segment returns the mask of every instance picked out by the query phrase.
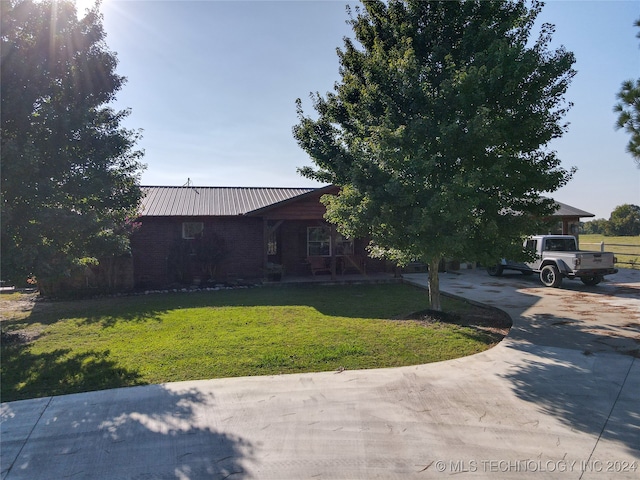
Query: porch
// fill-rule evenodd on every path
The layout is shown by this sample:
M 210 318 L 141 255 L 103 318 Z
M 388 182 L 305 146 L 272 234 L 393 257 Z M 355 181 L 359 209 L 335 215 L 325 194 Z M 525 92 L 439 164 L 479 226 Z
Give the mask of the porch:
M 348 239 L 341 236 L 333 226 L 320 219 L 264 219 L 263 271 L 267 280 L 296 279 L 309 277 L 308 281 L 326 282 L 327 278 L 337 281 L 347 278 L 355 279 L 360 278 L 365 279 L 373 274 L 384 273 L 393 276 L 395 269 L 383 260 L 368 257 L 366 249 L 368 243 L 366 239 Z

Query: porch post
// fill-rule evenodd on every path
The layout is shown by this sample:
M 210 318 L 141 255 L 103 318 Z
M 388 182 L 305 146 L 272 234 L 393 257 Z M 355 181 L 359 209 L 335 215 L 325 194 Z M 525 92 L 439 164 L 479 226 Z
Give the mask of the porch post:
M 263 217 L 263 280 L 267 280 L 268 274 L 267 266 L 268 262 L 268 244 L 269 236 L 268 221 L 266 217 Z
M 331 277 L 332 281 L 336 281 L 336 228 L 332 223 L 330 226 L 330 232 L 331 254 L 331 266 L 330 264 L 331 272 Z

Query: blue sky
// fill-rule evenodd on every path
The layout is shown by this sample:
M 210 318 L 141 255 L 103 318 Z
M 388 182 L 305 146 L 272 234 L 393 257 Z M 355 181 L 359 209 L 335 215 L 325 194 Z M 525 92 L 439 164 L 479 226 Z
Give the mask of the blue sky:
M 336 48 L 343 46 L 342 37 L 352 36 L 344 1 L 163 1 L 103 0 L 102 8 L 109 49 L 116 51 L 119 61 L 118 72 L 129 80 L 118 94 L 115 107 L 133 109 L 124 126 L 144 130 L 139 147 L 145 149 L 148 168 L 141 177 L 144 185 L 184 185 L 189 178 L 195 185 L 302 187 L 319 185 L 297 174 L 296 168 L 312 163 L 292 138 L 291 127 L 296 124 L 295 99 L 302 97 L 306 113 L 312 113 L 309 92 L 327 93 L 339 79 Z M 633 22 L 640 17 L 640 1 L 547 1 L 539 20 L 555 24 L 554 45 L 563 45 L 577 55 L 576 76 L 566 97 L 575 105 L 567 117 L 571 125 L 568 133 L 550 146 L 557 151 L 565 167 L 577 166 L 578 171 L 570 183 L 552 195 L 555 199 L 606 218 L 616 206 L 626 203 L 640 204 L 640 171 L 625 149 L 629 134 L 614 130 L 615 116 L 612 110 L 622 80 L 640 77 L 640 45 Z

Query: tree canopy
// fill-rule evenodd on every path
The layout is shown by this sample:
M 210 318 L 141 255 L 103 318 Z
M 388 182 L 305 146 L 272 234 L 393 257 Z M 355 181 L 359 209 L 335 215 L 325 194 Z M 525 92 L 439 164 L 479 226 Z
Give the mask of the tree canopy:
M 633 236 L 640 235 L 640 206 L 631 204 L 624 204 L 616 207 L 612 212 L 607 224 L 606 233 L 607 235 L 618 236 Z
M 608 220 L 603 218 L 599 219 L 595 219 L 588 222 L 581 223 L 581 233 L 588 234 L 600 234 L 608 236 L 633 236 L 640 235 L 640 206 L 631 204 L 624 204 L 615 207 Z
M 640 78 L 637 79 L 624 81 L 620 91 L 617 95 L 618 101 L 613 110 L 619 114 L 616 125 L 616 129 L 623 129 L 632 136 L 627 145 L 627 150 L 634 158 L 639 169 L 640 167 Z M 640 19 L 635 21 L 635 26 L 640 27 Z M 640 33 L 636 36 L 640 39 Z
M 139 175 L 144 166 L 139 162 L 144 152 L 134 149 L 141 133 L 123 128 L 121 123 L 129 111 L 116 111 L 109 106 L 126 79 L 116 73 L 117 57 L 107 47 L 98 4 L 82 18 L 78 18 L 74 2 L 67 0 L 11 0 L 1 2 L 1 85 L 2 277 L 18 281 L 30 274 L 44 280 L 67 274 L 70 268 L 85 258 L 124 253 L 128 249 L 127 218 L 135 215 L 140 200 Z
M 602 218 L 598 219 L 591 220 L 587 222 L 580 222 L 581 229 L 580 233 L 587 234 L 606 234 L 608 226 L 608 220 Z
M 565 170 L 555 152 L 546 147 L 551 140 L 562 135 L 567 127 L 561 122 L 570 105 L 563 97 L 573 76 L 574 55 L 564 49 L 549 50 L 554 26 L 544 24 L 534 42 L 530 40 L 535 19 L 543 6 L 535 1 L 530 8 L 525 1 L 371 1 L 349 14 L 356 41 L 345 37 L 343 49 L 338 49 L 341 79 L 327 95 L 312 94 L 315 117 L 305 115 L 299 98 L 297 102 L 299 121 L 292 131 L 299 145 L 307 152 L 316 166 L 299 169 L 304 176 L 342 187 L 339 196 L 324 196 L 328 219 L 346 236 L 365 236 L 371 239 L 370 254 L 385 257 L 402 264 L 416 258 L 430 265 L 430 296 L 432 308 L 440 309 L 437 266 L 443 257 L 493 262 L 508 254 L 513 258 L 524 255 L 518 246 L 523 235 L 534 233 L 538 222 L 555 212 L 554 202 L 540 194 L 555 191 L 569 180 L 573 172 Z

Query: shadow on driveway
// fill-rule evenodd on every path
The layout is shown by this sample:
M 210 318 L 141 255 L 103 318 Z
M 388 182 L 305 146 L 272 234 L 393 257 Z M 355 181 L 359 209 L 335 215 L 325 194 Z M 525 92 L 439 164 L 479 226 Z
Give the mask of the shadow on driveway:
M 23 401 L 1 404 L 2 430 L 2 478 L 8 480 L 50 478 L 161 478 L 226 478 L 236 473 L 243 478 L 250 478 L 243 464 L 252 458 L 253 446 L 246 440 L 214 430 L 206 424 L 217 413 L 213 396 L 194 389 L 183 391 L 170 389 L 162 384 Z M 24 419 L 37 420 L 36 425 L 26 423 Z
M 640 458 L 640 362 L 640 272 L 627 272 L 596 287 L 587 287 L 576 281 L 566 281 L 560 289 L 543 288 L 535 277 L 524 277 L 519 273 L 496 278 L 479 271 L 463 271 L 458 274 L 444 274 L 440 285 L 443 291 L 502 309 L 512 317 L 513 327 L 499 348 L 506 367 L 497 375 L 506 380 L 517 397 L 533 404 L 540 412 L 551 416 L 571 428 L 608 441 L 622 443 L 636 458 Z

